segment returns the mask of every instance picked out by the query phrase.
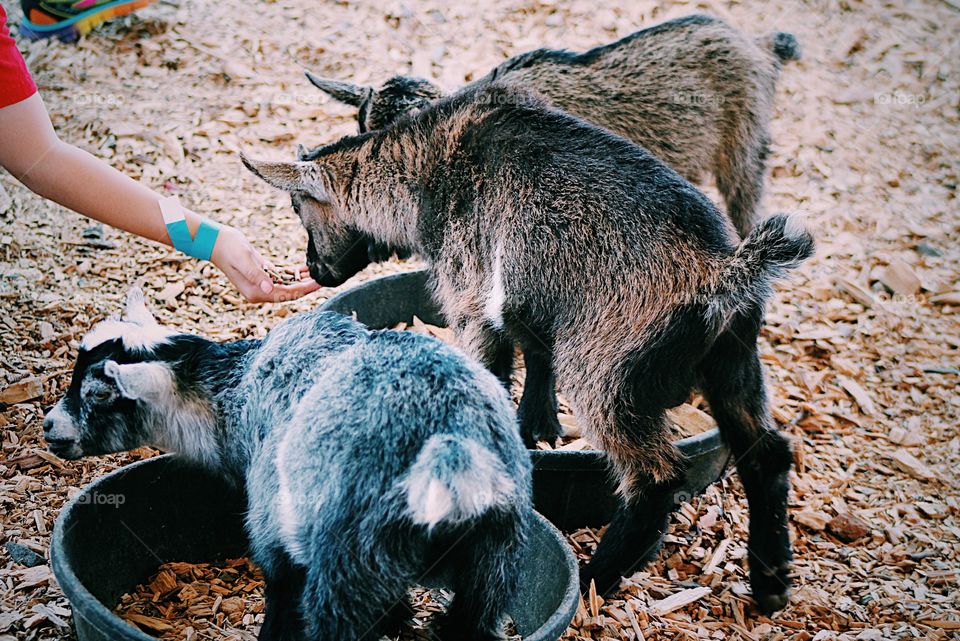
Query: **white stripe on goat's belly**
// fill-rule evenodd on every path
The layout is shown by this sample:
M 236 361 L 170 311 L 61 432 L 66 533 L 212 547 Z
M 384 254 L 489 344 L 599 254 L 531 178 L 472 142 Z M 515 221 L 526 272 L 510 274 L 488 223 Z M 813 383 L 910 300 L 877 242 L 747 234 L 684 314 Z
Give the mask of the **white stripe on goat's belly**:
M 299 532 L 300 527 L 296 502 L 290 490 L 287 469 L 286 454 L 293 431 L 289 430 L 282 439 L 278 447 L 274 463 L 277 471 L 278 484 L 277 507 L 276 511 L 279 521 L 280 537 L 288 554 L 295 560 L 302 563 L 306 562 L 303 545 Z
M 501 243 L 498 243 L 495 249 L 491 290 L 488 295 L 484 309 L 484 315 L 496 328 L 503 328 L 503 307 L 505 302 L 506 296 L 503 279 L 503 248 Z

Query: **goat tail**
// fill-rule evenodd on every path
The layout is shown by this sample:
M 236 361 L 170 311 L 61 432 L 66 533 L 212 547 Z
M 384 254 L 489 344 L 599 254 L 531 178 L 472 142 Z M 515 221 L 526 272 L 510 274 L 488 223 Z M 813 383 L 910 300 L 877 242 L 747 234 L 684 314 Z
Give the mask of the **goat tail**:
M 772 32 L 758 38 L 758 43 L 761 47 L 770 51 L 776 56 L 781 63 L 792 61 L 800 60 L 802 53 L 801 47 L 797 39 L 793 34 L 786 32 Z
M 814 254 L 814 239 L 803 223 L 800 216 L 787 214 L 776 214 L 760 222 L 740 245 L 734 255 L 731 267 L 742 275 L 756 279 L 771 280 L 782 276 L 789 270 L 798 266 L 805 260 Z
M 725 325 L 737 311 L 764 303 L 770 294 L 773 281 L 786 275 L 787 271 L 798 266 L 814 253 L 815 245 L 813 237 L 803 224 L 798 215 L 776 214 L 760 222 L 739 246 L 721 273 L 720 280 L 708 307 L 708 315 L 721 326 Z
M 427 440 L 407 474 L 400 482 L 406 497 L 406 511 L 414 522 L 432 528 L 441 523 L 452 524 L 467 522 L 495 509 L 516 503 L 517 485 L 507 471 L 503 462 L 492 452 L 473 439 L 446 434 L 435 434 Z

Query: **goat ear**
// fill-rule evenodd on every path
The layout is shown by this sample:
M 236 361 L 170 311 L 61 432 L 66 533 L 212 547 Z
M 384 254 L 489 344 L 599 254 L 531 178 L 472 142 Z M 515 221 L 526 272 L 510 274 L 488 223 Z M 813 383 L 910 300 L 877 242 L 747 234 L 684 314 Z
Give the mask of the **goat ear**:
M 316 76 L 309 71 L 305 71 L 306 76 L 312 84 L 338 101 L 349 105 L 359 107 L 372 88 L 356 85 L 349 83 L 321 78 Z
M 241 153 L 241 160 L 246 167 L 257 176 L 274 187 L 287 191 L 306 191 L 303 175 L 299 162 L 275 162 L 252 159 Z
M 143 325 L 157 325 L 158 323 L 151 312 L 146 305 L 144 294 L 142 290 L 138 287 L 132 287 L 127 294 L 123 319 Z
M 327 188 L 323 183 L 317 171 L 307 171 L 316 164 L 309 162 L 280 162 L 262 161 L 249 158 L 241 153 L 241 159 L 245 166 L 261 179 L 275 187 L 290 192 L 305 192 L 315 199 L 322 202 L 328 201 Z
M 104 374 L 115 381 L 121 395 L 128 399 L 135 400 L 158 401 L 172 393 L 174 386 L 172 373 L 167 365 L 158 361 L 154 361 L 126 364 L 119 364 L 111 359 L 104 364 Z

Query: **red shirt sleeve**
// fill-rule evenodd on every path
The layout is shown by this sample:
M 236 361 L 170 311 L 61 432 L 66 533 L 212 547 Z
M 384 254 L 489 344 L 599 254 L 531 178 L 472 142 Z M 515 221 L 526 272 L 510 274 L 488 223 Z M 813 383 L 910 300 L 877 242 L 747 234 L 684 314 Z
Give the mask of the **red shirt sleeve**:
M 11 37 L 7 24 L 7 15 L 2 5 L 0 5 L 0 108 L 17 103 L 33 95 L 38 90 L 27 68 L 22 55 L 18 49 L 15 40 Z

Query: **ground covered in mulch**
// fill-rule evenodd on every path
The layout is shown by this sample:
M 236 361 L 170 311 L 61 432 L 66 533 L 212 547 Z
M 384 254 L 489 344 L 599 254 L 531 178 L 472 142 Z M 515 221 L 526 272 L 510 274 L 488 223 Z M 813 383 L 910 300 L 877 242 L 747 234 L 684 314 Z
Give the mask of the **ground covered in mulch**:
M 157 189 L 177 194 L 200 213 L 240 227 L 275 263 L 299 263 L 306 241 L 286 198 L 251 177 L 238 162 L 239 150 L 270 158 L 290 158 L 296 141 L 314 145 L 354 131 L 350 110 L 327 101 L 303 79 L 302 69 L 370 84 L 400 72 L 430 77 L 449 89 L 480 75 L 507 56 L 543 45 L 581 49 L 606 42 L 661 19 L 708 10 L 753 33 L 782 28 L 798 35 L 805 59 L 784 69 L 778 96 L 765 209 L 806 212 L 820 242 L 817 255 L 772 300 L 762 346 L 777 420 L 793 438 L 798 454 L 790 509 L 796 553 L 796 590 L 789 607 L 767 619 L 750 606 L 745 569 L 746 504 L 734 473 L 681 507 L 658 561 L 626 580 L 622 593 L 605 602 L 589 595 L 565 639 L 817 639 L 957 638 L 960 634 L 960 480 L 960 393 L 960 218 L 957 201 L 960 85 L 960 11 L 955 0 L 900 1 L 685 3 L 512 0 L 351 3 L 280 0 L 165 1 L 100 30 L 76 46 L 24 42 L 24 50 L 60 135 Z M 79 337 L 96 321 L 117 309 L 124 290 L 138 282 L 166 323 L 223 340 L 261 335 L 281 317 L 316 306 L 331 290 L 301 302 L 247 307 L 215 268 L 100 226 L 39 199 L 3 173 L 0 177 L 0 435 L 0 640 L 69 638 L 70 609 L 47 566 L 49 535 L 60 506 L 88 481 L 152 451 L 65 463 L 45 453 L 41 438 L 41 413 L 65 387 Z M 597 531 L 572 533 L 577 552 L 585 555 L 596 545 Z M 413 266 L 395 263 L 368 269 L 364 278 Z M 258 616 L 253 605 L 243 604 L 243 616 Z M 20 9 L 2 0 L 14 20 Z

